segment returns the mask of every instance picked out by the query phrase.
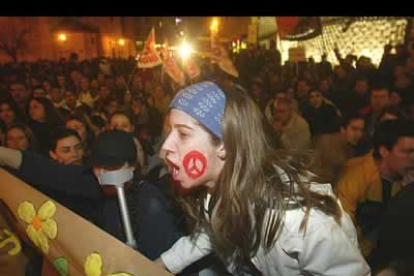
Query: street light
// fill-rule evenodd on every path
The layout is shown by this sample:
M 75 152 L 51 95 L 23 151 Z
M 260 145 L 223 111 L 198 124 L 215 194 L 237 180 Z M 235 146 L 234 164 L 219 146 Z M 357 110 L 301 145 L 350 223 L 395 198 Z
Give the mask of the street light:
M 219 26 L 219 22 L 218 18 L 214 17 L 216 18 L 213 18 L 213 20 L 210 26 L 211 33 L 212 32 L 217 33 L 218 31 Z
M 66 34 L 64 33 L 59 33 L 58 36 L 58 40 L 62 42 L 66 41 L 67 39 Z
M 192 46 L 185 41 L 183 41 L 183 42 L 179 47 L 178 51 L 180 55 L 183 60 L 183 61 L 187 59 L 193 52 L 193 50 Z
M 120 46 L 124 46 L 125 44 L 125 40 L 122 38 L 121 37 L 118 41 L 118 43 Z

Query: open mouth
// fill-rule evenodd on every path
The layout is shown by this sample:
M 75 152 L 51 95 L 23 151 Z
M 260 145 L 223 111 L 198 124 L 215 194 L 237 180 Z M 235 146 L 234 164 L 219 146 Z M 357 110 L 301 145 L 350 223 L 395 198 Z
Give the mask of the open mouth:
M 178 166 L 170 160 L 168 159 L 166 159 L 167 163 L 167 165 L 172 176 L 174 181 L 175 181 L 179 180 L 177 179 L 179 174 L 180 169 L 179 166 Z

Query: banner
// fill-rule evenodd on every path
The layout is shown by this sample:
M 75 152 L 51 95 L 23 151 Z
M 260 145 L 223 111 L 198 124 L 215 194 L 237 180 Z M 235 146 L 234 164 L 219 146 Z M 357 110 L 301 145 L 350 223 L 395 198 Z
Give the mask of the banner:
M 46 263 L 43 267 L 43 276 L 52 276 L 54 271 L 55 275 L 71 276 L 171 276 L 171 274 L 164 270 L 141 254 L 56 202 L 41 193 L 4 170 L 0 168 L 0 198 L 9 209 L 15 223 L 15 229 L 21 230 L 13 231 L 0 221 L 1 234 L 0 241 L 0 250 L 7 250 L 9 258 L 9 267 L 13 268 L 12 261 L 24 264 L 25 260 L 10 260 L 10 258 L 19 257 L 19 246 L 15 239 L 29 241 L 30 245 L 43 255 Z M 0 217 L 5 217 L 4 210 L 0 209 Z M 18 275 L 20 274 L 3 274 L 5 275 Z
M 302 61 L 306 61 L 306 53 L 305 48 L 301 47 L 296 47 L 294 48 L 289 48 L 289 61 L 296 62 Z
M 181 86 L 185 86 L 185 78 L 184 74 L 180 68 L 178 67 L 174 58 L 174 57 L 170 56 L 169 49 L 169 45 L 167 40 L 165 43 L 165 47 L 163 51 L 163 68 L 167 74 L 171 77 L 172 80 Z
M 322 33 L 322 26 L 319 17 L 276 17 L 277 28 L 279 35 L 280 39 L 293 40 L 304 40 L 316 37 Z
M 224 48 L 219 41 L 218 35 L 216 33 L 212 32 L 211 37 L 211 50 L 212 54 L 211 58 L 213 63 L 217 63 L 220 68 L 227 73 L 237 78 L 239 75 L 237 70 L 234 66 L 228 55 L 227 51 Z
M 154 28 L 152 28 L 149 35 L 144 47 L 143 51 L 139 54 L 138 61 L 138 68 L 151 68 L 159 65 L 162 64 L 162 61 L 155 49 L 155 33 Z

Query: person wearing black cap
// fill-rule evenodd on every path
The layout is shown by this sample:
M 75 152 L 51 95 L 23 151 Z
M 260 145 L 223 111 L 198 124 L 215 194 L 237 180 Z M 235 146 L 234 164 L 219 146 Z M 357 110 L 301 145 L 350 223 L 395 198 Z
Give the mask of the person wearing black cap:
M 153 184 L 148 182 L 140 181 L 136 161 L 136 148 L 132 134 L 122 131 L 106 131 L 100 134 L 98 142 L 92 152 L 91 160 L 93 167 L 93 171 L 100 184 L 114 184 L 125 183 L 126 195 L 127 202 L 130 213 L 132 226 L 135 238 L 137 242 L 138 250 L 151 259 L 156 259 L 162 251 L 167 245 L 172 245 L 174 241 L 184 235 L 184 227 L 180 226 L 179 217 L 179 210 L 175 209 L 169 200 L 166 191 L 167 184 L 163 182 Z M 104 228 L 115 236 L 121 236 L 125 241 L 125 232 L 121 223 L 120 212 L 120 208 L 117 198 L 113 196 L 115 194 L 113 186 L 102 186 L 105 195 L 107 196 L 104 202 L 104 213 L 106 214 L 104 224 Z M 119 183 L 106 183 L 111 180 Z M 131 172 L 135 170 L 133 178 Z
M 130 176 L 136 168 L 136 149 L 133 139 L 132 134 L 121 131 L 106 131 L 101 133 L 92 151 L 92 167 L 59 164 L 44 156 L 28 151 L 21 151 L 0 147 L 0 166 L 6 166 L 19 178 L 40 190 L 48 188 L 65 199 L 65 203 L 53 198 L 79 215 L 92 222 L 120 240 L 125 241 L 124 232 L 116 199 L 110 197 L 111 193 L 111 187 L 102 189 L 100 184 L 115 184 L 113 183 L 103 183 L 108 181 L 108 173 L 112 174 L 112 180 L 129 182 L 126 186 L 126 197 L 131 217 L 131 221 L 138 251 L 150 259 L 155 259 L 164 251 L 173 245 L 175 241 L 185 234 L 179 220 L 179 214 L 173 206 L 163 189 L 163 184 L 156 184 L 140 181 L 136 173 L 134 177 Z M 79 208 L 68 207 L 70 201 L 77 203 Z

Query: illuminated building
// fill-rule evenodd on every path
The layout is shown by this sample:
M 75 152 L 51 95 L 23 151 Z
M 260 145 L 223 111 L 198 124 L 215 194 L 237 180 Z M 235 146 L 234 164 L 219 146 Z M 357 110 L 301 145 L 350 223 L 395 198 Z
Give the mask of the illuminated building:
M 102 56 L 109 57 L 119 57 L 126 58 L 130 56 L 136 56 L 136 18 L 132 17 L 0 17 L 0 23 L 2 27 L 0 31 L 0 41 L 2 37 L 10 38 L 24 32 L 24 45 L 17 53 L 18 61 L 35 61 L 39 59 L 56 60 L 63 58 L 68 59 L 71 53 L 77 53 L 79 60 L 95 58 Z M 8 62 L 13 59 L 3 52 L 0 52 L 0 63 Z
M 319 62 L 323 53 L 327 53 L 327 58 L 331 63 L 338 64 L 338 60 L 335 56 L 333 49 L 337 46 L 343 58 L 348 54 L 358 56 L 365 56 L 370 58 L 374 64 L 378 65 L 382 57 L 384 45 L 389 44 L 395 46 L 398 44 L 403 44 L 406 38 L 406 34 L 410 35 L 410 29 L 412 18 L 392 17 L 319 17 L 322 25 L 321 34 L 313 38 L 307 39 L 286 39 L 278 40 L 278 48 L 281 53 L 283 62 L 289 59 L 289 48 L 294 48 L 298 47 L 305 48 L 306 58 L 313 57 L 316 62 Z M 270 39 L 277 40 L 277 29 L 275 17 L 261 17 L 259 20 L 259 35 L 258 39 L 260 44 L 267 45 Z

